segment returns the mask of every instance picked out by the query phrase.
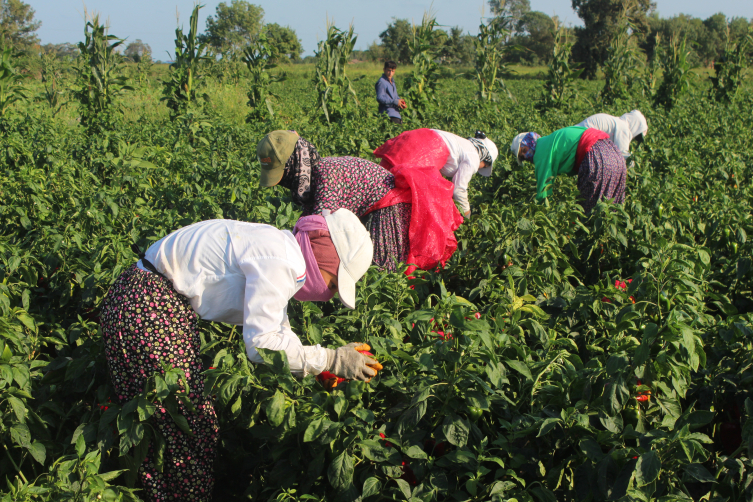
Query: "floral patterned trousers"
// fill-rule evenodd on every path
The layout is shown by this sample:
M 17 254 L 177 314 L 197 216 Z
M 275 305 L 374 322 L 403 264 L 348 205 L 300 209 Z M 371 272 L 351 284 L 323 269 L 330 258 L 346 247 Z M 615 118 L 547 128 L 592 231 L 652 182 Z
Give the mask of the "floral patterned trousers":
M 139 469 L 139 477 L 147 500 L 154 502 L 179 501 L 211 501 L 214 480 L 213 469 L 218 437 L 218 421 L 210 399 L 203 397 L 203 369 L 199 354 L 200 343 L 197 317 L 187 298 L 177 293 L 170 282 L 157 274 L 144 271 L 133 265 L 122 274 L 111 287 L 103 303 L 100 317 L 106 356 L 111 380 L 122 405 L 143 392 L 146 381 L 155 372 L 162 372 L 162 363 L 167 363 L 185 372 L 189 387 L 189 397 L 198 412 L 192 414 L 180 404 L 180 412 L 187 418 L 193 437 L 184 434 L 166 411 L 159 407 L 151 419 L 153 426 L 163 434 L 166 444 L 162 473 L 157 470 L 154 463 L 154 452 L 151 445 L 148 455 Z

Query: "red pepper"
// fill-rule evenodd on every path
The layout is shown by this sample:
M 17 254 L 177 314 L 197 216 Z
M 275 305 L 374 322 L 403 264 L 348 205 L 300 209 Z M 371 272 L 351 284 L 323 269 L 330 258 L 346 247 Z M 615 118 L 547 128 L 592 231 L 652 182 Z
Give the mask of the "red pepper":
M 435 331 L 431 333 L 433 333 L 437 334 L 439 339 L 440 338 L 446 341 L 454 339 L 452 334 L 449 332 L 445 333 L 444 331 Z
M 392 447 L 393 445 L 391 442 L 387 441 L 385 441 L 385 447 Z M 386 437 L 384 433 L 380 432 L 380 434 L 379 432 L 380 438 L 385 439 Z
M 401 466 L 403 473 L 401 478 L 407 482 L 412 485 L 417 485 L 417 479 L 410 465 L 403 461 Z

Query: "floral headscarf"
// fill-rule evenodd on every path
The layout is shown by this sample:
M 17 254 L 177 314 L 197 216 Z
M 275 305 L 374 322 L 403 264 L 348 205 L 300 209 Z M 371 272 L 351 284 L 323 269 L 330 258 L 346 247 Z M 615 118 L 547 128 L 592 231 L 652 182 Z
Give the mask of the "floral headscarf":
M 293 202 L 300 205 L 305 205 L 311 203 L 314 197 L 314 191 L 311 186 L 312 173 L 318 169 L 321 158 L 316 148 L 308 141 L 300 137 L 296 143 L 293 154 L 289 158 L 285 164 L 284 173 L 279 185 L 290 189 Z
M 524 160 L 531 162 L 533 162 L 537 141 L 540 137 L 542 136 L 535 132 L 528 132 L 521 142 L 521 146 L 525 146 L 528 147 L 528 150 L 524 156 Z

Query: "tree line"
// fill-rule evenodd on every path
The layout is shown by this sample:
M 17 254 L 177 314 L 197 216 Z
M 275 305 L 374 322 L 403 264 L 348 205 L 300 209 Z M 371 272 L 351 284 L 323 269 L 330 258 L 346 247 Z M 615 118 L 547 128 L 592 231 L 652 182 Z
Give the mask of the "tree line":
M 727 42 L 739 39 L 753 28 L 753 20 L 742 17 L 727 18 L 722 12 L 705 19 L 680 14 L 666 18 L 660 17 L 652 0 L 571 0 L 573 8 L 582 21 L 584 26 L 565 28 L 566 34 L 573 42 L 572 59 L 581 67 L 583 77 L 592 78 L 607 59 L 609 47 L 628 21 L 631 35 L 648 60 L 659 47 L 667 48 L 674 40 L 683 39 L 689 49 L 689 60 L 695 66 L 710 66 L 723 55 Z M 235 59 L 242 57 L 242 52 L 264 33 L 269 47 L 273 47 L 275 62 L 313 62 L 313 55 L 302 59 L 303 46 L 294 29 L 274 23 L 264 23 L 264 8 L 244 0 L 232 0 L 218 5 L 214 14 L 207 19 L 206 28 L 198 38 L 209 47 L 213 57 Z M 560 24 L 558 19 L 543 12 L 531 10 L 530 0 L 489 0 L 490 18 L 505 27 L 507 34 L 499 43 L 504 47 L 504 62 L 531 65 L 549 64 L 553 56 L 556 27 Z M 42 23 L 34 19 L 35 10 L 21 0 L 0 0 L 0 35 L 21 50 L 54 55 L 60 58 L 75 58 L 78 53 L 77 45 L 68 43 L 40 45 L 36 32 Z M 416 28 L 408 19 L 394 18 L 366 50 L 353 50 L 352 59 L 370 61 L 394 60 L 401 64 L 410 63 L 410 47 Z M 440 64 L 472 65 L 476 55 L 474 40 L 478 37 L 456 26 L 435 30 L 433 44 L 437 48 L 436 57 Z M 138 39 L 124 45 L 123 55 L 134 62 L 153 58 L 152 50 L 147 43 Z

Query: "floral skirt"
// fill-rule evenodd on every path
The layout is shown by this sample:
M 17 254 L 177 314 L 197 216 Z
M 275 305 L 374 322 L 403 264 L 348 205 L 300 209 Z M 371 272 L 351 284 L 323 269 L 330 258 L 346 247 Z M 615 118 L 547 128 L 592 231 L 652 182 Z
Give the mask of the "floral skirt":
M 111 287 L 103 303 L 100 318 L 106 357 L 111 379 L 121 404 L 125 403 L 143 392 L 146 381 L 154 372 L 162 372 L 161 364 L 166 363 L 185 372 L 189 388 L 189 397 L 198 412 L 190 413 L 181 403 L 179 410 L 186 418 L 194 437 L 184 434 L 164 409 L 159 408 L 150 420 L 165 438 L 166 448 L 162 472 L 157 471 L 154 462 L 154 452 L 151 446 L 147 457 L 139 469 L 139 478 L 143 486 L 146 499 L 152 502 L 177 501 L 210 501 L 214 480 L 213 471 L 218 435 L 218 421 L 210 399 L 203 397 L 204 386 L 202 364 L 199 356 L 200 342 L 197 316 L 186 298 L 175 291 L 170 281 L 156 274 L 144 271 L 133 265 L 122 274 Z
M 411 217 L 411 203 L 399 203 L 380 209 L 374 210 L 364 218 L 366 227 L 369 231 L 374 246 L 373 263 L 381 269 L 393 271 L 397 268 L 397 264 L 401 264 L 406 262 L 410 248 L 409 234 Z
M 627 169 L 624 157 L 613 143 L 609 140 L 604 139 L 596 142 L 579 166 L 577 186 L 581 195 L 585 200 L 581 203 L 587 214 L 594 208 L 600 199 L 612 199 L 614 203 L 623 204 L 625 196 L 626 176 Z

